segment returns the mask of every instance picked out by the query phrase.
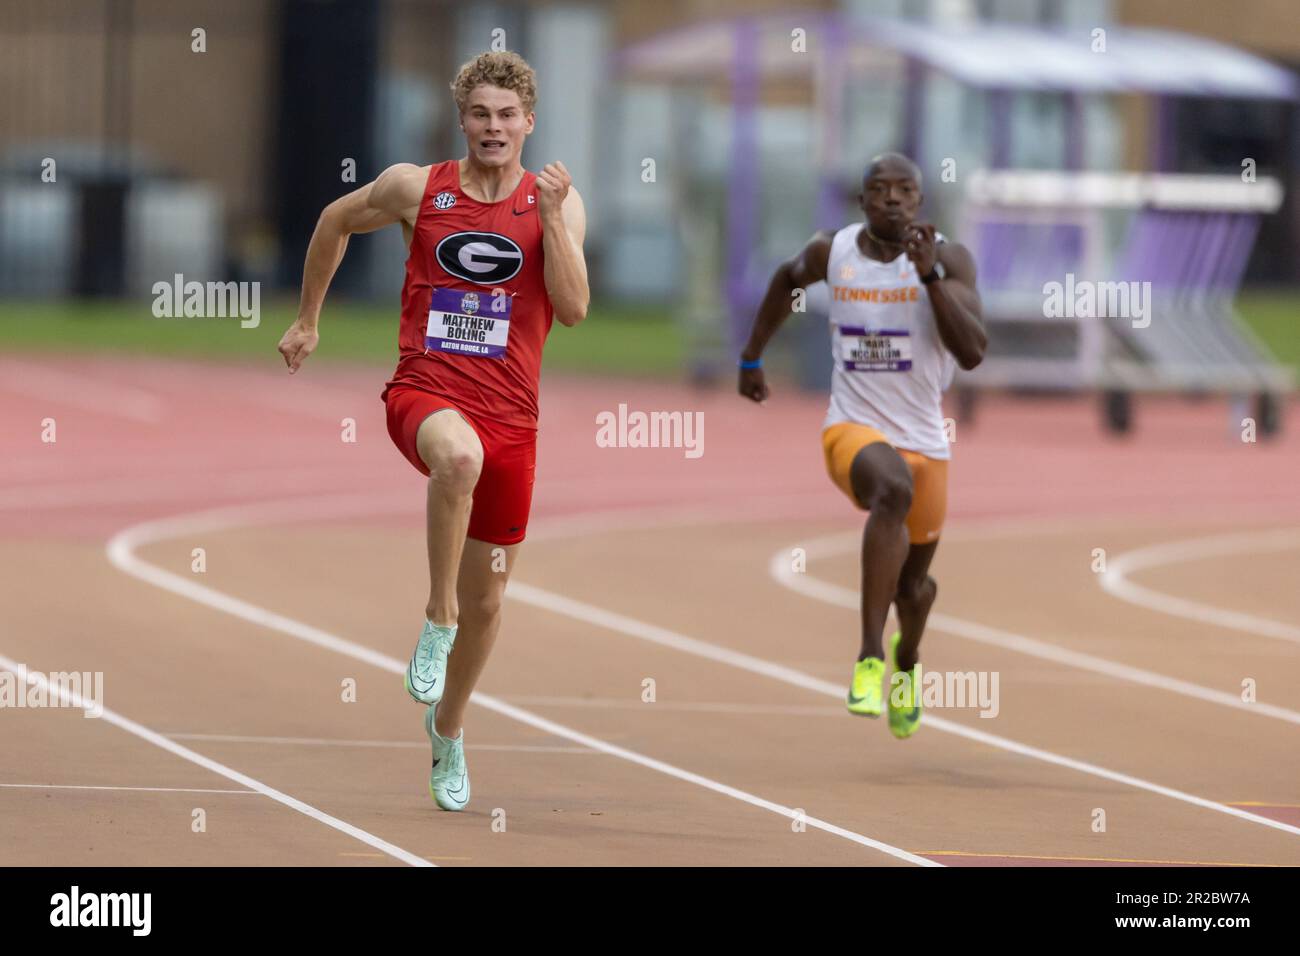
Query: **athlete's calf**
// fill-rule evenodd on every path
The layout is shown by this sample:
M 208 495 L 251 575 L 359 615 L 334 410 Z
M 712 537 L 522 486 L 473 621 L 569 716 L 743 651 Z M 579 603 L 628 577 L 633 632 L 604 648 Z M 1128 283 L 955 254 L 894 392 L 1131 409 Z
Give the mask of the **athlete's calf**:
M 875 442 L 858 451 L 850 470 L 850 482 L 859 504 L 871 512 L 864 530 L 862 549 L 862 640 L 859 661 L 869 657 L 884 658 L 882 634 L 888 610 L 897 590 L 900 574 L 908 553 L 909 537 L 905 521 L 912 502 L 913 480 L 906 463 L 894 448 L 883 442 Z

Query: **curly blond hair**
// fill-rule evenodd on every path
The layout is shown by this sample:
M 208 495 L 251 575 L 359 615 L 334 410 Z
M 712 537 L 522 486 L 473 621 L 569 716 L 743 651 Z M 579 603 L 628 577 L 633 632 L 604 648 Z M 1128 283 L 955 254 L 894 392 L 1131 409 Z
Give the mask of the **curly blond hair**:
M 464 114 L 470 94 L 480 85 L 491 85 L 516 92 L 520 99 L 525 113 L 532 112 L 537 100 L 536 77 L 534 70 L 519 54 L 509 51 L 499 52 L 484 52 L 462 65 L 451 87 L 458 111 Z

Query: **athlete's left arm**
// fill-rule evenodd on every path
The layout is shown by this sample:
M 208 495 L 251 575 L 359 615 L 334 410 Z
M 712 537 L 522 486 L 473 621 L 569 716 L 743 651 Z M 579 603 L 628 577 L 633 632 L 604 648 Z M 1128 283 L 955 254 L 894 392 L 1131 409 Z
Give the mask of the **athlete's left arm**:
M 988 342 L 982 319 L 982 306 L 976 283 L 976 267 L 973 257 L 964 246 L 953 242 L 935 243 L 933 226 L 919 224 L 918 235 L 914 233 L 909 239 L 908 254 L 917 265 L 917 271 L 922 275 L 928 274 L 936 260 L 944 266 L 944 278 L 928 282 L 927 287 L 939 338 L 963 370 L 972 370 L 982 362 Z
M 547 165 L 538 175 L 539 211 L 543 232 L 544 280 L 556 320 L 569 327 L 578 325 L 586 316 L 590 299 L 587 271 L 583 250 L 586 226 L 585 207 L 563 164 L 558 162 Z

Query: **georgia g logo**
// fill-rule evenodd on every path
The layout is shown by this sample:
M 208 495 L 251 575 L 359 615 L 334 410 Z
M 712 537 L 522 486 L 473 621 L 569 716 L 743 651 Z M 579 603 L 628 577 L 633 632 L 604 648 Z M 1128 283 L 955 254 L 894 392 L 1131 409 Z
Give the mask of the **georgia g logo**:
M 496 286 L 514 277 L 521 270 L 524 256 L 521 248 L 510 238 L 495 233 L 481 232 L 459 232 L 446 236 L 436 245 L 435 256 L 440 266 L 448 273 L 456 277 L 479 285 Z

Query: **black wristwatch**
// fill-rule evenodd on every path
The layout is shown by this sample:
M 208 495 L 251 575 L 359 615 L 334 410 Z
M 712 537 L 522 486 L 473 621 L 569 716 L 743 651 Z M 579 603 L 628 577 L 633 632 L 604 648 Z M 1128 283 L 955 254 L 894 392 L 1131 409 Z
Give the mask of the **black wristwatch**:
M 937 259 L 935 264 L 927 275 L 920 277 L 920 282 L 927 285 L 935 281 L 942 279 L 946 277 L 946 271 Z

